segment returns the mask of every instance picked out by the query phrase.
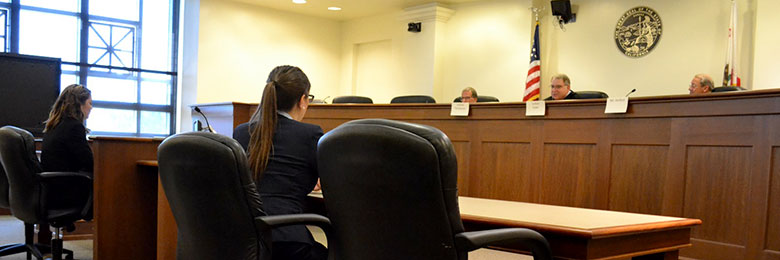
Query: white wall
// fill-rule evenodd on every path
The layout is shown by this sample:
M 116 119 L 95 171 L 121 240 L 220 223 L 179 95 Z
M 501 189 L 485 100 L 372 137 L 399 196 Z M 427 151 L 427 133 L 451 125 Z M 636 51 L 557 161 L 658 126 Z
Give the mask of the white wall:
M 186 0 L 182 6 L 182 22 L 180 28 L 181 36 L 179 52 L 179 91 L 177 92 L 178 110 L 177 124 L 179 125 L 177 132 L 184 132 L 192 130 L 190 105 L 195 104 L 197 99 L 198 57 L 198 38 L 199 18 L 200 0 Z
M 775 78 L 780 70 L 780 27 L 780 17 L 775 12 L 780 9 L 780 1 L 774 0 L 756 0 L 757 6 L 755 38 L 755 61 L 753 66 L 754 70 L 754 89 L 780 88 L 780 82 Z
M 607 92 L 611 96 L 623 96 L 635 87 L 638 91 L 631 96 L 647 96 L 677 94 L 686 94 L 692 75 L 699 73 L 711 74 L 717 85 L 721 82 L 727 47 L 727 35 L 731 2 L 727 0 L 699 0 L 677 1 L 655 0 L 572 0 L 572 5 L 578 7 L 576 22 L 566 25 L 567 32 L 563 32 L 552 23 L 550 15 L 544 17 L 541 40 L 543 81 L 542 97 L 549 97 L 549 78 L 556 73 L 566 73 L 571 77 L 573 90 L 599 90 Z M 652 52 L 641 58 L 625 57 L 616 47 L 613 34 L 615 26 L 620 16 L 629 9 L 641 5 L 650 7 L 659 13 L 663 23 L 663 33 L 658 44 Z M 754 0 L 738 0 L 739 12 L 740 67 L 743 86 L 751 87 L 753 31 L 752 32 L 754 8 L 750 3 Z
M 445 37 L 446 47 L 443 65 L 443 86 L 447 97 L 438 102 L 451 102 L 454 98 L 459 97 L 462 89 L 466 87 L 474 87 L 480 95 L 497 96 L 502 102 L 509 101 L 522 101 L 523 94 L 530 56 L 530 39 L 532 35 L 532 30 L 529 24 L 531 20 L 530 1 L 504 0 L 491 0 L 455 5 L 451 6 L 455 13 L 446 25 L 447 32 Z
M 339 84 L 339 70 L 341 46 L 341 25 L 337 21 L 294 14 L 237 2 L 216 0 L 201 0 L 198 58 L 197 103 L 204 103 L 233 101 L 258 103 L 268 74 L 275 66 L 288 64 L 302 68 L 312 83 L 311 93 L 320 98 L 337 91 Z
M 533 23 L 529 6 L 545 7 L 541 30 L 542 74 L 542 97 L 549 96 L 548 79 L 555 73 L 567 73 L 571 77 L 574 90 L 602 90 L 613 96 L 622 96 L 633 88 L 639 89 L 633 96 L 684 94 L 692 76 L 697 73 L 710 73 L 717 82 L 721 81 L 726 52 L 726 38 L 730 9 L 730 0 L 692 0 L 684 1 L 648 0 L 572 0 L 577 16 L 577 22 L 566 25 L 566 33 L 553 24 L 548 0 L 486 0 L 446 6 L 455 12 L 447 22 L 423 23 L 423 33 L 416 34 L 407 32 L 404 10 L 389 10 L 383 14 L 341 22 L 305 16 L 229 1 L 201 0 L 198 60 L 197 103 L 233 101 L 257 102 L 268 71 L 276 65 L 289 64 L 301 66 L 313 82 L 312 93 L 319 97 L 357 94 L 372 97 L 376 103 L 387 103 L 394 96 L 412 94 L 433 95 L 440 102 L 449 102 L 460 94 L 462 87 L 473 86 L 483 95 L 493 95 L 506 102 L 521 101 L 528 65 Z M 777 83 L 770 80 L 771 73 L 777 70 L 778 35 L 775 28 L 778 23 L 772 13 L 780 4 L 772 0 L 737 0 L 739 7 L 740 66 L 743 84 L 748 88 L 777 87 Z M 641 4 L 657 11 L 662 19 L 664 32 L 656 48 L 649 55 L 639 58 L 626 57 L 615 46 L 613 34 L 616 22 L 625 11 Z M 359 45 L 389 40 L 391 57 L 383 64 L 384 73 L 392 76 L 383 85 L 394 86 L 387 89 L 357 88 L 356 51 Z M 757 15 L 757 2 L 763 7 Z

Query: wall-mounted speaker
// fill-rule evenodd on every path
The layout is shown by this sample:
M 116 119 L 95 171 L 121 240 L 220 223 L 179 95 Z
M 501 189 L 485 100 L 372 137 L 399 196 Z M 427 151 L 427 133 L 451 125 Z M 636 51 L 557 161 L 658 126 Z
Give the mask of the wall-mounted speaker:
M 410 22 L 409 24 L 408 22 L 408 32 L 412 32 L 416 33 L 421 32 L 421 22 L 414 23 Z
M 566 23 L 573 22 L 577 14 L 573 14 L 570 2 L 570 0 L 552 0 L 551 5 L 552 15 L 559 17 L 559 21 L 565 24 Z

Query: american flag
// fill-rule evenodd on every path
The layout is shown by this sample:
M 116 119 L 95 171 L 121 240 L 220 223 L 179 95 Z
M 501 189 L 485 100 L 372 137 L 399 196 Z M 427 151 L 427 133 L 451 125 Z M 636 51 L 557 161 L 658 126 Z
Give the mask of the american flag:
M 535 28 L 534 38 L 530 58 L 530 62 L 527 77 L 526 84 L 523 101 L 530 101 L 539 100 L 540 94 L 540 85 L 541 67 L 539 41 L 539 22 L 537 21 Z
M 737 63 L 739 59 L 737 51 L 737 17 L 738 19 L 737 5 L 736 1 L 732 1 L 732 5 L 730 22 L 728 40 L 728 45 L 726 63 L 724 70 L 723 83 L 724 86 L 741 86 L 741 81 L 739 74 Z

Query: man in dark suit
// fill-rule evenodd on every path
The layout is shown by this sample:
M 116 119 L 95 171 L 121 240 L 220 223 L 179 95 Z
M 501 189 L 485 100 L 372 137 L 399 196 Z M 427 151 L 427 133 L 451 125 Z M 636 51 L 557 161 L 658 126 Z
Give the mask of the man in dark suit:
M 551 96 L 544 100 L 556 100 L 573 99 L 577 99 L 578 97 L 577 93 L 571 90 L 570 85 L 570 81 L 569 77 L 565 74 L 558 74 L 553 76 L 551 82 Z

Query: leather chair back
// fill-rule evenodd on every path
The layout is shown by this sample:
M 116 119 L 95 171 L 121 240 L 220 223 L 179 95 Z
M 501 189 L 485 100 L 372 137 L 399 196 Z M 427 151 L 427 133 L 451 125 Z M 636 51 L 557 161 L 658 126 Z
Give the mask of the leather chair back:
M 485 102 L 499 102 L 499 99 L 495 98 L 497 97 L 489 96 L 484 96 L 480 95 L 479 97 L 478 95 L 477 101 L 478 103 Z M 453 102 L 456 103 L 460 102 L 462 101 L 462 97 L 456 97 Z
M 352 103 L 367 104 L 371 104 L 373 103 L 372 99 L 368 97 L 358 96 L 341 96 L 333 99 L 332 103 L 334 104 L 343 103 Z
M 730 86 L 723 86 L 719 87 L 713 88 L 711 92 L 715 93 L 716 92 L 722 92 L 737 91 L 742 90 L 738 87 Z
M 247 158 L 241 146 L 232 138 L 208 132 L 190 132 L 171 136 L 161 143 L 158 149 L 159 172 L 164 191 L 168 199 L 178 228 L 177 259 L 269 259 L 268 247 L 271 235 L 264 236 L 256 225 L 254 218 L 266 215 L 262 209 L 262 202 L 248 168 Z
M 577 99 L 593 99 L 606 98 L 610 97 L 605 93 L 600 91 L 578 91 L 577 94 Z
M 43 204 L 39 203 L 41 197 L 40 186 L 37 185 L 36 174 L 41 172 L 41 167 L 35 152 L 34 139 L 31 133 L 23 129 L 12 126 L 5 126 L 0 129 L 0 162 L 3 166 L 8 179 L 9 191 L 9 205 L 14 216 L 26 223 L 41 223 L 45 221 Z
M 432 97 L 424 95 L 409 95 L 407 96 L 402 96 L 394 97 L 391 101 L 390 103 L 436 103 L 435 99 Z
M 433 127 L 383 119 L 363 119 L 346 123 L 330 131 L 321 138 L 318 147 L 318 164 L 326 207 L 338 241 L 328 243 L 337 259 L 458 259 L 454 243 L 454 235 L 464 230 L 459 213 L 457 193 L 457 164 L 452 144 L 446 135 Z
M 9 196 L 9 187 L 8 180 L 6 176 L 6 174 L 1 162 L 0 163 L 0 208 L 4 208 L 6 209 L 10 207 Z

